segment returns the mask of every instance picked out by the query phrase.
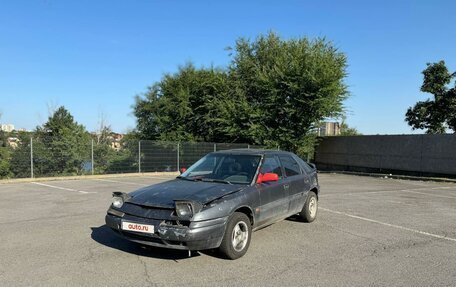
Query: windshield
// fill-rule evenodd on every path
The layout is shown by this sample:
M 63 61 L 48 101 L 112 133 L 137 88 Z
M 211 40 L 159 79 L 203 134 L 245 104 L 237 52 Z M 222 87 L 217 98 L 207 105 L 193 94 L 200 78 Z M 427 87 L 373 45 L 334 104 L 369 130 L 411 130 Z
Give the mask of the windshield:
M 213 153 L 207 155 L 198 161 L 189 168 L 179 178 L 193 180 L 221 182 L 230 184 L 234 183 L 241 184 L 250 184 L 255 174 L 261 158 L 259 155 L 240 155 L 217 153 Z

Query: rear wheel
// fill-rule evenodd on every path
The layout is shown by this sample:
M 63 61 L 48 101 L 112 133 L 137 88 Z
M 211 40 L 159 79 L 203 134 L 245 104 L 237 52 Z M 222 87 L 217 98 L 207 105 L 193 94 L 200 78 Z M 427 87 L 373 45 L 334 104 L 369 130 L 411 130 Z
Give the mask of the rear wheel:
M 299 215 L 302 220 L 306 222 L 312 222 L 316 219 L 318 208 L 318 200 L 316 195 L 313 191 L 309 191 L 307 198 L 302 210 Z
M 236 259 L 242 257 L 246 253 L 250 243 L 252 231 L 251 223 L 247 215 L 239 212 L 235 212 L 230 218 L 228 222 L 222 242 L 219 249 L 223 255 L 230 259 Z

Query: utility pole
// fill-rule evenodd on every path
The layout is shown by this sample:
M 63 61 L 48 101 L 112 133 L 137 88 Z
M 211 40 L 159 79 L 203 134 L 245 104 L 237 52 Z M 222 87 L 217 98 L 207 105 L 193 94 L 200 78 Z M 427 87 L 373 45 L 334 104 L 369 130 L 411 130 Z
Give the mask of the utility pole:
M 138 145 L 138 173 L 141 173 L 141 140 L 139 140 Z
M 31 137 L 30 140 L 30 162 L 31 172 L 31 176 L 32 180 L 34 178 L 33 161 L 33 137 Z
M 177 146 L 177 171 L 180 171 L 180 145 L 178 141 Z
M 94 175 L 94 141 L 92 138 L 91 143 L 91 174 Z

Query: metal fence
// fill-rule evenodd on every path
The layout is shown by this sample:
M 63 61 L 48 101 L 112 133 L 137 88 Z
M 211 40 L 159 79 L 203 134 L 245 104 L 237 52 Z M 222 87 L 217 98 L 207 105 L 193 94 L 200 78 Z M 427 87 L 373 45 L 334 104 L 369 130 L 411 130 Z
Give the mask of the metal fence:
M 168 172 L 177 171 L 183 167 L 188 167 L 200 158 L 210 152 L 222 150 L 241 148 L 262 148 L 258 146 L 253 146 L 248 144 L 232 143 L 184 142 L 171 142 L 140 140 L 133 140 L 116 142 L 112 141 L 98 142 L 96 138 L 83 141 L 60 141 L 53 137 L 43 138 L 30 137 L 21 139 L 15 147 L 11 147 L 11 156 L 9 160 L 9 178 L 27 178 L 78 175 L 110 174 L 117 173 Z

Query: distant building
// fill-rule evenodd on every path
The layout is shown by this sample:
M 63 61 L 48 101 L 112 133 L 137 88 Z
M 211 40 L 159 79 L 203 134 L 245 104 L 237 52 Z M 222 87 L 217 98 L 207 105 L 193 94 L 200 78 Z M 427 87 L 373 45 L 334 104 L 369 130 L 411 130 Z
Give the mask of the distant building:
M 11 148 L 16 149 L 18 146 L 20 142 L 20 140 L 16 137 L 8 137 L 7 139 L 7 143 Z
M 92 136 L 96 139 L 99 144 L 101 142 L 109 144 L 111 148 L 117 151 L 119 151 L 122 147 L 122 140 L 124 136 L 125 135 L 113 132 L 103 135 L 101 133 L 93 132 L 92 131 Z M 105 137 L 104 139 L 102 138 Z
M 13 132 L 11 131 L 15 130 L 15 128 L 13 124 L 1 124 L 0 126 L 0 130 L 6 132 Z
M 113 133 L 111 136 L 112 139 L 111 144 L 111 148 L 112 148 L 117 151 L 119 151 L 121 148 L 121 140 L 123 139 L 124 135 L 122 134 Z
M 340 130 L 340 126 L 339 122 L 322 122 L 318 130 L 318 136 L 335 136 L 340 135 L 341 131 Z

